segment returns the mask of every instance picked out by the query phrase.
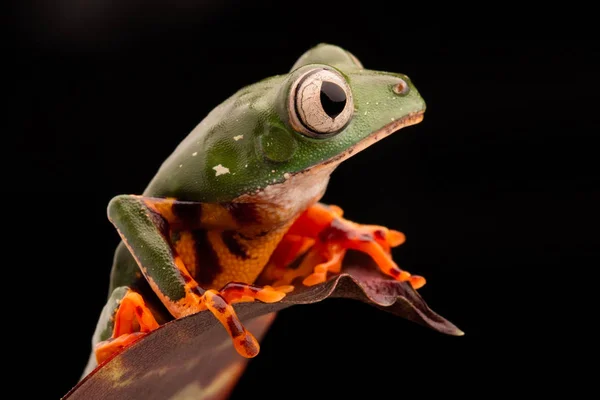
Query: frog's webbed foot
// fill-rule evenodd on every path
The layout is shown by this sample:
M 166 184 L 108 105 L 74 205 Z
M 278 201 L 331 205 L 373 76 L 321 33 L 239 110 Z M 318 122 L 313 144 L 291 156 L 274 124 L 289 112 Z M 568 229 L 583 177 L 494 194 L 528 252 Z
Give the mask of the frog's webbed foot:
M 95 351 L 96 359 L 99 364 L 108 358 L 113 354 L 122 350 L 132 344 L 152 330 L 156 329 L 159 325 L 140 294 L 130 289 L 126 289 L 123 297 L 116 302 L 116 308 L 113 320 L 114 322 L 112 336 L 106 340 L 99 342 L 95 347 Z
M 372 258 L 383 273 L 399 281 L 409 281 L 416 290 L 425 284 L 425 279 L 419 276 L 415 276 L 399 268 L 393 260 L 391 254 L 391 249 L 405 242 L 405 236 L 400 232 L 376 225 L 361 225 L 343 218 L 341 209 L 336 206 L 327 206 L 319 203 L 310 207 L 294 224 L 287 235 L 312 238 L 315 242 L 309 250 L 297 269 L 287 269 L 280 277 L 276 284 L 288 284 L 298 277 L 305 277 L 302 284 L 310 286 L 324 282 L 327 278 L 327 272 L 337 273 L 341 271 L 342 262 L 347 250 L 354 250 L 366 253 Z

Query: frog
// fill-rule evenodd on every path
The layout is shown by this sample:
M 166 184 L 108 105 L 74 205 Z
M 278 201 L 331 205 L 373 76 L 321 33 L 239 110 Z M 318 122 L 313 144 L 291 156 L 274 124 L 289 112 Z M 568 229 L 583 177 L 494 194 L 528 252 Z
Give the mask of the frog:
M 117 194 L 109 200 L 106 214 L 121 238 L 114 254 L 107 301 L 101 312 L 92 341 L 96 364 L 103 363 L 167 322 L 201 312 L 211 312 L 228 334 L 235 349 L 243 358 L 254 358 L 260 351 L 259 343 L 238 318 L 234 305 L 243 302 L 276 303 L 301 286 L 315 286 L 342 272 L 343 261 L 348 251 L 365 253 L 388 279 L 409 283 L 415 290 L 425 285 L 425 279 L 400 268 L 392 258 L 392 249 L 405 241 L 404 233 L 384 226 L 357 223 L 346 218 L 340 206 L 321 202 L 333 172 L 342 162 L 393 133 L 422 121 L 427 106 L 411 80 L 406 74 L 366 69 L 354 54 L 334 44 L 320 43 L 304 52 L 287 73 L 273 76 L 242 88 L 209 112 L 164 161 L 141 194 Z

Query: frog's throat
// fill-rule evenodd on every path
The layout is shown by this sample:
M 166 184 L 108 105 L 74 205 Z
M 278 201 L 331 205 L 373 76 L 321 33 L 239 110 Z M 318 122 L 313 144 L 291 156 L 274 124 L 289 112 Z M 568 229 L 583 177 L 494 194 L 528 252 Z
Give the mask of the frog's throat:
M 360 141 L 343 152 L 314 166 L 308 168 L 298 172 L 297 173 L 301 174 L 309 172 L 315 172 L 315 170 L 328 167 L 332 164 L 336 166 L 345 160 L 365 149 L 380 140 L 405 127 L 417 124 L 423 120 L 424 110 L 420 111 L 414 112 L 394 121 L 375 131 L 364 139 Z
M 235 199 L 234 202 L 251 202 L 259 206 L 265 206 L 265 214 L 268 214 L 273 224 L 283 221 L 291 221 L 309 206 L 319 200 L 324 194 L 331 174 L 341 162 L 371 145 L 381 139 L 404 127 L 416 124 L 422 121 L 424 111 L 419 111 L 392 122 L 383 127 L 340 154 L 324 161 L 316 165 L 291 174 L 285 181 L 268 186 L 257 192 L 243 195 Z

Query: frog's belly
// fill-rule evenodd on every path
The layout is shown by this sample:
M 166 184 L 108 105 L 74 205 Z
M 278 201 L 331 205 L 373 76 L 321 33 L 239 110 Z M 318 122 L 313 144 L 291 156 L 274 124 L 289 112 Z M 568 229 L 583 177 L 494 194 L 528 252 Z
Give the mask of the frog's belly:
M 226 284 L 233 281 L 251 284 L 255 281 L 267 263 L 271 255 L 281 240 L 289 226 L 285 226 L 251 238 L 246 237 L 235 231 L 209 230 L 180 231 L 171 233 L 171 239 L 174 251 L 179 255 L 190 273 L 201 286 L 206 289 L 220 289 Z

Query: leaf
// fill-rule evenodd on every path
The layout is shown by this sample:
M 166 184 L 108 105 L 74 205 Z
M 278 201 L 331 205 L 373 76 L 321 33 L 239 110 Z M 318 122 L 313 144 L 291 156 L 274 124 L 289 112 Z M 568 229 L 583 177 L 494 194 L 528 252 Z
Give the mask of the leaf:
M 97 367 L 74 387 L 64 398 L 71 400 L 84 399 L 88 400 L 109 398 L 114 399 L 142 398 L 147 399 L 223 399 L 227 397 L 248 362 L 236 353 L 226 332 L 210 312 L 206 311 L 166 323 L 125 350 Z M 344 267 L 344 273 L 332 277 L 325 283 L 309 287 L 299 285 L 280 302 L 271 304 L 257 302 L 235 304 L 237 314 L 259 341 L 274 319 L 275 312 L 293 305 L 316 303 L 328 298 L 351 298 L 371 304 L 376 307 L 446 334 L 459 336 L 463 334 L 457 327 L 430 309 L 422 298 L 408 283 L 394 281 L 362 262 Z

